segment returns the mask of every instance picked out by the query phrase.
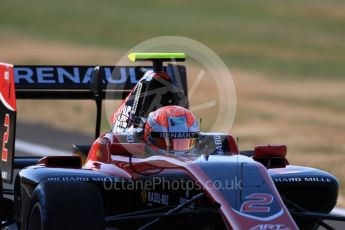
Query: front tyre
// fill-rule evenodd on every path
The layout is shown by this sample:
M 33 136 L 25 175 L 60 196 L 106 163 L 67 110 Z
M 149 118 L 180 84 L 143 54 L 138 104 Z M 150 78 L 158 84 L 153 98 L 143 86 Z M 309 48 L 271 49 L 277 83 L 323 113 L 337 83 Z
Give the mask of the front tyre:
M 60 181 L 56 182 L 42 182 L 36 187 L 32 198 L 28 217 L 25 230 L 70 230 L 81 229 L 104 230 L 104 211 L 102 198 L 97 188 L 91 184 L 79 182 L 65 182 Z

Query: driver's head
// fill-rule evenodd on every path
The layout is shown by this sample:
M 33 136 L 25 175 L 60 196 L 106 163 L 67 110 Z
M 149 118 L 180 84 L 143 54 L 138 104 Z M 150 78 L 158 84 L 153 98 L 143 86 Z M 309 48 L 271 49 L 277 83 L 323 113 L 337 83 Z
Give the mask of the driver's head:
M 182 107 L 178 106 L 164 106 L 149 114 L 145 127 L 144 134 L 144 140 L 149 144 L 160 149 L 172 151 L 183 151 L 190 150 L 194 148 L 200 131 L 195 117 L 190 111 Z

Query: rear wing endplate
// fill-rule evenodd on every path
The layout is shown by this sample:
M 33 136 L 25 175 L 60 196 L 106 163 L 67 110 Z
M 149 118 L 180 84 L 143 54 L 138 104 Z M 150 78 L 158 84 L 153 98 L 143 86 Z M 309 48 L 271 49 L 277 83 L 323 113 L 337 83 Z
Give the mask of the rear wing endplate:
M 13 70 L 13 66 L 8 64 L 0 63 L 0 121 L 0 156 L 1 154 L 0 164 L 2 177 L 5 182 L 11 182 L 12 178 L 14 154 L 14 144 L 16 116 L 16 102 Z

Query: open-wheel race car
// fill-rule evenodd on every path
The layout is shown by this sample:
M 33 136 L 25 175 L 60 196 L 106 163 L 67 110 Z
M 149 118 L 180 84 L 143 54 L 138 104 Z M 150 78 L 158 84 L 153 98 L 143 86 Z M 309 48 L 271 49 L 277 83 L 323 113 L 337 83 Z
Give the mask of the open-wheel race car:
M 287 149 L 285 145 L 256 146 L 252 151 L 240 151 L 235 140 L 230 134 L 201 132 L 196 118 L 189 109 L 186 74 L 186 66 L 174 64 L 164 65 L 164 62 L 177 62 L 185 60 L 185 53 L 133 53 L 128 56 L 133 61 L 151 61 L 153 66 L 19 66 L 0 63 L 1 134 L 0 141 L 1 146 L 0 221 L 2 228 L 15 224 L 18 229 L 28 230 L 37 229 L 249 229 L 257 230 L 272 229 L 315 229 L 321 226 L 332 229 L 324 220 L 345 221 L 344 217 L 330 214 L 337 201 L 339 184 L 336 178 L 330 174 L 314 168 L 290 165 L 286 157 Z M 88 99 L 96 101 L 97 111 L 95 141 L 92 145 L 74 145 L 72 156 L 20 157 L 14 154 L 16 111 L 16 99 Z M 113 126 L 111 131 L 100 136 L 102 99 L 124 99 L 111 119 Z M 14 190 L 1 187 L 3 183 L 11 183 L 14 179 Z M 20 169 L 18 175 L 14 176 L 14 169 Z

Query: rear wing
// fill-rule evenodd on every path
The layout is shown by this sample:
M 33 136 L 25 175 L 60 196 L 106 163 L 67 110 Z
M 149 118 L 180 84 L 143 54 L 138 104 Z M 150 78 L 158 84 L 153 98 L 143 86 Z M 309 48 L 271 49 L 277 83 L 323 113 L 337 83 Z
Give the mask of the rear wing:
M 59 66 L 36 65 L 34 66 L 14 65 L 0 63 L 0 125 L 0 142 L 1 154 L 0 166 L 2 173 L 2 177 L 5 182 L 12 182 L 13 176 L 14 153 L 15 137 L 16 113 L 16 99 L 79 99 L 95 100 L 97 108 L 97 112 L 95 138 L 99 137 L 101 120 L 102 100 L 107 99 L 122 99 L 126 97 L 146 71 L 154 68 L 154 66 Z M 172 64 L 169 64 L 162 69 L 171 76 L 175 85 L 182 89 L 183 94 L 187 96 L 187 87 L 186 70 L 185 66 Z
M 152 66 L 42 66 L 30 66 L 14 65 L 13 72 L 15 84 L 16 95 L 17 99 L 95 99 L 95 91 L 99 91 L 101 98 L 105 100 L 105 93 L 112 93 L 112 99 L 118 99 L 125 98 L 146 71 L 153 68 Z M 184 66 L 168 64 L 164 69 L 173 79 L 181 80 L 184 86 L 186 82 L 186 71 Z

